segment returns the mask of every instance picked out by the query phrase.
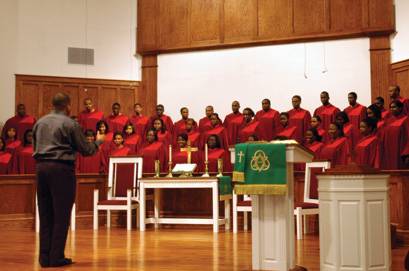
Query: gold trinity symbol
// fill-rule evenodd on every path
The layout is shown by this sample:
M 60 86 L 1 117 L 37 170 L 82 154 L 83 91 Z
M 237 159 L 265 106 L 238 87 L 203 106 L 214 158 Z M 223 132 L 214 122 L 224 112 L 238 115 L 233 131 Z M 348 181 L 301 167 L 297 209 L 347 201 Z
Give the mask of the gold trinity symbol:
M 251 161 L 251 169 L 259 172 L 268 170 L 270 167 L 270 163 L 268 159 L 268 156 L 261 150 L 257 150 L 254 154 Z

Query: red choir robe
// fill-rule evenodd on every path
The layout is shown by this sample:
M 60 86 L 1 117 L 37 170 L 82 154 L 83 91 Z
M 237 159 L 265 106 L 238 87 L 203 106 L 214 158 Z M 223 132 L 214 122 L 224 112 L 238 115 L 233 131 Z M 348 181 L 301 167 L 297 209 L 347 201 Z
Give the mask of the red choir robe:
M 190 142 L 190 146 L 195 147 L 199 147 L 200 143 L 201 136 L 200 132 L 193 130 L 189 131 L 191 132 L 187 132 L 188 138 L 188 139 Z
M 260 122 L 253 119 L 249 123 L 243 122 L 239 130 L 238 135 L 239 143 L 243 143 L 248 141 L 248 138 L 252 135 L 256 135 L 260 140 L 260 130 L 259 126 Z
M 295 139 L 296 132 L 297 128 L 296 126 L 291 126 L 287 125 L 289 126 L 283 127 L 281 126 L 278 130 L 276 137 L 280 137 L 288 139 Z
M 104 120 L 107 122 L 109 129 L 109 131 L 114 132 L 118 132 L 116 131 L 122 132 L 124 127 L 128 122 L 129 121 L 128 117 L 120 113 L 118 116 L 111 115 Z
M 336 107 L 331 104 L 327 104 L 329 105 L 323 105 L 314 110 L 314 115 L 320 116 L 321 120 L 321 127 L 325 130 L 327 131 L 331 123 L 335 122 L 335 116 L 340 110 Z
M 149 120 L 150 119 L 146 116 L 138 115 L 140 116 L 134 115 L 128 121 L 134 126 L 136 135 L 137 134 L 140 135 L 141 138 L 145 138 L 145 135 L 150 125 Z
M 0 174 L 4 175 L 5 174 L 9 174 L 13 172 L 13 159 L 12 154 L 8 153 L 9 152 L 0 151 Z
M 242 123 L 243 123 L 244 119 L 243 114 L 239 112 L 237 113 L 231 113 L 226 116 L 224 120 L 223 125 L 226 129 L 228 134 L 228 139 L 231 145 L 235 145 L 238 141 L 238 132 Z
M 157 141 L 150 144 L 146 142 L 143 144 L 138 152 L 138 156 L 144 157 L 143 158 L 143 173 L 146 174 L 150 174 L 155 173 L 155 160 L 159 160 L 160 162 L 160 166 L 161 172 L 166 172 L 168 168 L 168 156 L 167 149 L 163 144 L 162 142 Z
M 280 126 L 279 117 L 279 112 L 275 110 L 270 108 L 267 112 L 263 110 L 261 110 L 256 113 L 255 120 L 259 121 L 260 140 L 265 140 L 269 141 L 273 140 L 276 136 L 278 127 Z
M 181 152 L 180 147 L 177 147 L 172 149 L 172 161 L 173 167 L 177 164 L 182 164 L 187 163 L 187 161 L 188 155 L 186 151 L 182 151 Z M 191 155 L 191 163 L 195 163 L 197 166 L 195 170 L 195 172 L 203 172 L 204 167 L 203 160 L 203 154 L 199 149 L 198 151 L 192 152 Z
M 107 173 L 108 173 L 109 169 L 109 157 L 115 157 L 126 156 L 135 155 L 135 152 L 128 147 L 127 146 L 123 146 L 119 149 L 116 145 L 112 145 L 110 148 L 107 156 L 103 152 L 102 155 L 103 157 L 101 162 L 102 166 L 102 172 Z M 118 176 L 126 176 L 130 174 L 131 174 L 132 177 L 133 172 L 133 168 L 126 164 L 122 165 L 117 166 L 117 173 L 119 170 L 119 168 L 124 169 L 124 172 L 121 172 Z
M 344 136 L 348 139 L 348 143 L 350 148 L 351 148 L 351 152 L 353 150 L 355 145 L 353 139 L 353 134 L 354 128 L 352 124 L 348 123 L 346 123 L 343 127 Z
M 107 172 L 107 167 L 105 170 L 104 166 L 106 167 L 107 165 L 105 161 L 103 165 L 103 159 L 104 159 L 101 147 L 94 155 L 90 156 L 84 156 L 80 154 L 77 155 L 76 164 L 77 173 L 93 173 L 97 174 L 106 170 Z
M 36 121 L 36 120 L 33 116 L 27 115 L 21 117 L 17 115 L 13 117 L 9 119 L 8 119 L 4 125 L 2 132 L 2 137 L 4 138 L 6 137 L 6 133 L 9 128 L 16 128 L 17 138 L 22 141 L 24 140 L 24 134 L 26 130 L 32 129 Z
M 173 133 L 174 125 L 172 120 L 171 117 L 168 116 L 164 114 L 160 117 L 161 118 L 167 130 L 168 131 L 172 134 Z M 151 117 L 149 122 L 152 127 L 153 127 L 153 123 L 154 119 L 159 118 L 157 117 L 159 116 L 155 115 Z
M 360 140 L 361 136 L 359 127 L 362 120 L 366 118 L 366 107 L 359 104 L 358 105 L 357 103 L 355 107 L 349 106 L 343 110 L 348 115 L 349 119 L 349 123 L 352 125 L 351 138 L 352 148 L 354 147 L 356 143 Z
M 405 149 L 409 149 L 408 143 L 409 137 L 409 117 L 403 113 L 398 116 L 391 115 L 386 122 L 382 131 L 382 143 L 381 154 L 383 159 L 381 161 L 381 169 L 401 169 L 405 168 L 404 162 L 402 157 L 406 155 Z
M 350 148 L 348 143 L 348 139 L 345 137 L 341 137 L 334 140 L 330 140 L 325 144 L 321 150 L 319 159 L 328 160 L 331 162 L 331 167 L 335 167 L 337 165 L 345 165 L 348 163 L 350 156 Z
M 33 145 L 29 145 L 25 146 L 22 146 L 16 150 L 16 153 L 14 157 L 13 169 L 13 173 L 24 174 L 34 174 L 35 172 L 35 159 L 32 157 L 33 153 Z
M 294 139 L 298 141 L 300 143 L 302 143 L 304 138 L 305 133 L 310 126 L 310 124 L 311 116 L 309 111 L 301 108 L 297 108 L 299 109 L 293 109 L 289 111 L 288 110 L 289 118 L 289 126 L 295 126 L 296 128 Z
M 138 133 L 137 135 L 136 133 L 129 136 L 125 136 L 124 141 L 124 145 L 130 148 L 133 152 L 137 153 L 137 151 L 140 147 L 142 144 L 142 138 Z
M 231 172 L 232 170 L 232 165 L 230 161 L 230 153 L 224 149 L 222 148 L 216 148 L 214 149 L 208 149 L 208 165 L 209 173 L 214 174 L 218 172 L 217 161 L 219 159 L 223 159 L 223 172 Z M 202 163 L 204 166 L 204 159 Z
M 381 116 L 382 120 L 385 120 L 390 117 L 391 114 L 390 111 L 385 109 L 384 107 L 381 111 Z
M 323 143 L 319 141 L 314 141 L 314 142 L 310 144 L 308 143 L 302 144 L 312 152 L 314 153 L 314 159 L 319 158 L 321 153 L 322 148 L 324 147 L 324 143 Z
M 396 99 L 403 103 L 404 107 L 403 108 L 403 113 L 407 115 L 409 114 L 409 99 L 405 98 L 401 96 L 400 96 Z
M 20 140 L 6 140 L 6 148 L 5 150 L 13 155 L 16 153 L 17 149 L 21 147 L 22 144 Z
M 220 141 L 221 148 L 228 150 L 229 146 L 229 143 L 227 131 L 221 124 L 219 124 L 203 133 L 200 142 L 200 148 L 203 150 L 209 136 L 212 135 L 216 135 L 219 137 Z
M 370 166 L 375 168 L 379 168 L 380 164 L 380 148 L 379 141 L 377 138 L 376 134 L 371 134 L 364 137 L 359 140 L 356 145 L 354 149 L 354 160 L 356 164 Z
M 96 131 L 96 126 L 97 122 L 103 119 L 104 117 L 102 112 L 96 110 L 93 112 L 89 112 L 85 110 L 81 112 L 78 118 L 78 122 L 83 129 L 84 131 L 89 129 L 95 131 Z
M 166 130 L 166 131 L 162 133 L 163 132 L 159 132 L 157 133 L 158 139 L 158 141 L 162 142 L 165 147 L 168 147 L 171 143 L 172 145 L 172 136 L 170 132 Z
M 186 130 L 186 120 L 182 119 L 181 119 L 175 123 L 174 124 L 173 138 L 177 138 L 178 135 L 182 133 L 187 133 Z M 195 123 L 194 122 L 193 130 L 196 130 L 197 128 L 197 124 Z
M 200 133 L 203 133 L 210 129 L 212 129 L 212 125 L 210 120 L 211 119 L 206 116 L 204 117 L 203 118 L 199 120 L 199 129 Z

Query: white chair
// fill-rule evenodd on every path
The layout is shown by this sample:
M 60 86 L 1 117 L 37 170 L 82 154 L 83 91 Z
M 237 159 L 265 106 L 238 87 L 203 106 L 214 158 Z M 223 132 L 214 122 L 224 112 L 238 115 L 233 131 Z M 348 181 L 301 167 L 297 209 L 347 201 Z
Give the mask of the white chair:
M 250 196 L 246 195 L 243 196 L 243 200 L 238 200 L 238 195 L 236 195 L 233 189 L 233 233 L 237 233 L 238 229 L 238 214 L 239 212 L 243 212 L 243 218 L 244 230 L 247 231 L 248 229 L 248 213 L 252 212 L 251 200 Z
M 141 157 L 133 157 L 129 156 L 125 157 L 110 157 L 109 160 L 108 185 L 107 198 L 106 200 L 99 200 L 99 190 L 94 190 L 93 229 L 98 230 L 98 210 L 107 210 L 107 227 L 110 228 L 111 223 L 111 219 L 110 215 L 112 210 L 123 210 L 127 211 L 127 230 L 131 230 L 132 226 L 132 210 L 137 209 L 137 220 L 138 222 L 139 190 L 139 180 L 142 176 L 143 160 Z M 123 175 L 125 170 L 130 170 L 130 165 L 133 166 L 131 172 L 126 172 L 128 177 L 132 174 L 132 178 L 124 178 L 118 174 L 118 166 L 120 167 Z
M 318 186 L 318 182 L 315 173 L 323 172 L 330 167 L 330 161 L 316 161 L 312 162 L 306 163 L 305 171 L 304 192 L 304 201 L 301 203 L 296 205 L 296 207 L 294 210 L 294 214 L 296 217 L 296 225 L 297 239 L 302 239 L 302 222 L 304 222 L 304 233 L 308 232 L 307 228 L 306 217 L 308 215 L 319 215 Z
M 74 203 L 72 208 L 71 215 L 71 223 L 70 227 L 71 231 L 75 231 L 76 229 L 76 204 Z M 39 212 L 38 207 L 38 203 L 37 194 L 36 196 L 36 205 L 35 228 L 35 232 L 38 233 L 40 228 Z

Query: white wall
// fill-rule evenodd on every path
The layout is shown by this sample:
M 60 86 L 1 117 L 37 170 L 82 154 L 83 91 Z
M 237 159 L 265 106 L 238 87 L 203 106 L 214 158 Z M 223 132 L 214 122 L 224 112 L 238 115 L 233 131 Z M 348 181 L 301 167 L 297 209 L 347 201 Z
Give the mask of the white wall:
M 392 62 L 396 62 L 404 60 L 409 59 L 409 4 L 409 0 L 395 0 L 396 22 L 396 27 L 397 31 L 396 35 L 392 38 Z
M 215 105 L 215 111 L 223 116 L 231 111 L 230 106 L 232 101 L 237 99 L 241 102 L 242 108 L 249 106 L 254 110 L 260 110 L 262 98 L 270 98 L 273 108 L 282 111 L 291 109 L 291 97 L 295 94 L 301 95 L 303 99 L 303 107 L 312 110 L 320 105 L 319 93 L 326 89 L 330 94 L 330 101 L 342 109 L 347 106 L 347 92 L 352 91 L 357 91 L 360 103 L 370 104 L 370 69 L 369 42 L 367 38 L 349 40 L 270 46 L 199 52 L 170 54 L 160 55 L 158 61 L 158 102 L 165 104 L 165 110 L 174 118 L 179 119 L 179 108 L 187 105 L 191 111 L 191 116 L 197 119 L 204 116 L 204 109 L 207 104 Z M 307 78 L 304 77 L 304 66 L 306 72 Z
M 0 73 L 2 98 L 0 102 L 0 123 L 14 113 L 14 73 L 75 77 L 137 80 L 141 80 L 140 67 L 141 59 L 134 57 L 135 49 L 136 23 L 136 0 L 1 0 L 0 7 L 2 41 L 9 40 L 11 42 L 0 46 L 8 46 L 14 50 L 0 50 L 1 59 L 5 58 L 2 64 L 6 63 L 7 67 L 2 69 Z M 94 66 L 67 64 L 67 47 L 94 48 Z M 9 35 L 9 39 L 3 39 L 3 33 Z

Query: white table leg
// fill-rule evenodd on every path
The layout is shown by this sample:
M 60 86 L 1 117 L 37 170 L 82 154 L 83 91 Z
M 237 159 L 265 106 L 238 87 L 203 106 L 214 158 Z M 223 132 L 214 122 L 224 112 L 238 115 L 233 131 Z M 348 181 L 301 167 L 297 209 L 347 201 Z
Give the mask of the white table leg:
M 219 205 L 218 188 L 218 184 L 219 183 L 215 182 L 212 187 L 212 193 L 213 205 L 212 203 L 213 211 L 213 232 L 217 233 L 219 229 L 219 220 L 218 222 L 219 216 Z
M 157 229 L 159 228 L 159 222 L 158 224 L 159 219 L 160 209 L 160 198 L 161 190 L 159 189 L 154 189 L 154 215 L 155 221 L 154 228 Z
M 139 192 L 139 197 L 140 195 L 139 202 L 139 209 L 140 207 L 139 213 L 140 217 L 139 218 L 139 227 L 140 231 L 145 231 L 145 220 L 146 216 L 145 197 L 145 190 L 143 182 L 140 183 Z
M 237 218 L 238 220 L 237 213 L 237 196 L 234 192 L 233 190 L 233 233 L 237 233 L 238 229 L 238 225 L 237 225 L 238 223 Z
M 230 230 L 230 207 L 231 209 L 230 203 L 230 199 L 226 199 L 225 201 L 224 199 L 225 215 L 225 230 Z

